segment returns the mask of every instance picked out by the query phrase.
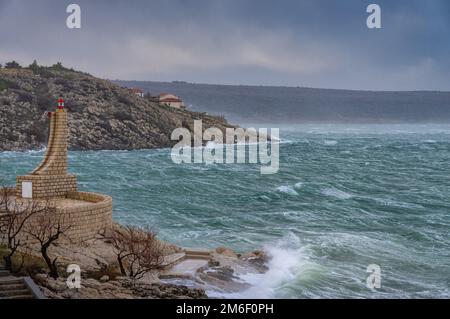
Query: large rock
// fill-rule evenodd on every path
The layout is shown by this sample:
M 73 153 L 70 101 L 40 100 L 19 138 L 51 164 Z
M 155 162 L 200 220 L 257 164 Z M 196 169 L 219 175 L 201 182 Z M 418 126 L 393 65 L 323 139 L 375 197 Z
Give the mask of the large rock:
M 228 248 L 224 247 L 218 247 L 217 249 L 216 247 L 216 252 L 221 255 L 233 258 L 238 258 L 238 256 L 235 252 Z
M 240 259 L 247 262 L 260 272 L 265 272 L 268 270 L 267 263 L 269 259 L 269 257 L 266 253 L 266 252 L 259 250 L 257 250 L 250 253 L 247 253 L 241 256 Z

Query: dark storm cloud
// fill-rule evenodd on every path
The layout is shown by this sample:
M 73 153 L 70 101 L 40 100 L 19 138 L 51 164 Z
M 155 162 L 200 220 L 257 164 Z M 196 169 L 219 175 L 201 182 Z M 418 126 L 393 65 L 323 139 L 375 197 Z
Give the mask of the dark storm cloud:
M 46 65 L 57 61 L 108 78 L 151 80 L 183 80 L 199 82 L 290 85 L 362 89 L 431 89 L 450 90 L 450 2 L 445 0 L 371 1 L 357 0 L 340 1 L 316 0 L 271 1 L 265 0 L 214 0 L 102 1 L 73 1 L 82 7 L 82 30 L 70 30 L 65 27 L 65 8 L 70 2 L 58 1 L 0 1 L 0 61 L 15 59 L 28 64 L 35 58 Z M 366 7 L 373 1 L 381 6 L 383 30 L 368 30 L 365 24 L 367 16 Z

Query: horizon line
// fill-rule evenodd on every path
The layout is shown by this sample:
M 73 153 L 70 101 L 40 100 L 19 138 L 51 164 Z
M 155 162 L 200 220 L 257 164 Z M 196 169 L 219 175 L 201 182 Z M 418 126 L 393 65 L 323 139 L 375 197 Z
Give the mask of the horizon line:
M 403 90 L 399 90 L 391 89 L 393 90 L 383 89 L 378 90 L 376 89 L 359 89 L 339 88 L 321 87 L 303 86 L 299 85 L 295 86 L 291 85 L 282 85 L 254 84 L 239 84 L 217 83 L 192 82 L 181 80 L 164 81 L 152 80 L 129 80 L 115 79 L 103 78 L 106 80 L 114 82 L 147 82 L 158 83 L 171 84 L 194 85 L 216 86 L 220 86 L 251 87 L 280 88 L 303 89 L 319 90 L 340 91 L 361 92 L 384 93 L 450 93 L 450 89 L 446 90 L 432 89 L 421 89 Z

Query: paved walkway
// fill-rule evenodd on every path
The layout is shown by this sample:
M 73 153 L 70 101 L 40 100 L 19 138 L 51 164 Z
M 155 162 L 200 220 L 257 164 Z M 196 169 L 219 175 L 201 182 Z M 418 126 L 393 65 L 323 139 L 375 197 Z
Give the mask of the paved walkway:
M 211 252 L 203 250 L 185 250 L 182 256 L 178 254 L 174 262 L 166 267 L 167 270 L 161 273 L 159 277 L 161 279 L 171 279 L 175 278 L 194 279 L 197 271 L 200 268 L 208 265 L 208 263 L 211 258 Z

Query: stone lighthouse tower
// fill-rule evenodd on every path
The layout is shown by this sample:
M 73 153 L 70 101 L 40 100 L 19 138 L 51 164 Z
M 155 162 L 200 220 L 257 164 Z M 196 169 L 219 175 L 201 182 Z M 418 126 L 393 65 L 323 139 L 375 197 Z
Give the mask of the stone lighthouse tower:
M 67 112 L 64 106 L 64 100 L 59 97 L 57 111 L 49 113 L 50 122 L 50 126 L 47 151 L 43 160 L 37 168 L 27 176 L 17 176 L 17 196 L 24 198 L 51 198 L 66 197 L 68 193 L 77 191 L 77 179 L 75 175 L 70 175 L 67 173 L 68 163 L 67 157 L 68 139 L 68 133 Z
M 66 233 L 73 241 L 93 239 L 100 233 L 105 233 L 112 228 L 112 198 L 106 195 L 88 192 L 82 192 L 78 191 L 76 176 L 67 172 L 68 168 L 68 122 L 67 111 L 64 107 L 64 100 L 59 97 L 57 109 L 49 114 L 50 124 L 47 150 L 43 161 L 30 174 L 23 176 L 17 176 L 16 183 L 16 198 L 30 200 L 38 202 L 50 200 L 52 206 L 57 214 L 64 216 L 63 220 L 65 224 L 70 225 L 70 230 Z

